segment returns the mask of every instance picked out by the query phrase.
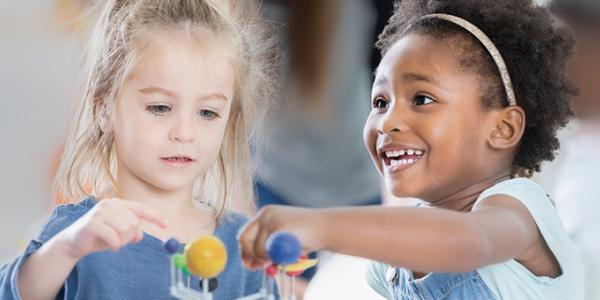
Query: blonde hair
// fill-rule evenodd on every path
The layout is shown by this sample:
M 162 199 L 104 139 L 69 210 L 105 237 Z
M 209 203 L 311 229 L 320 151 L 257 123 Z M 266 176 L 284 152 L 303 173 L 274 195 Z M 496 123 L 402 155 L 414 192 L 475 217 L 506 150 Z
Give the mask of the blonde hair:
M 270 104 L 273 88 L 271 84 L 274 71 L 275 49 L 269 39 L 269 28 L 260 19 L 257 7 L 246 1 L 202 0 L 109 0 L 92 9 L 99 10 L 97 21 L 90 30 L 84 60 L 83 94 L 79 101 L 73 126 L 68 137 L 54 184 L 56 195 L 65 202 L 77 201 L 89 195 L 97 195 L 110 186 L 118 192 L 114 175 L 117 163 L 114 151 L 114 138 L 110 130 L 102 130 L 115 105 L 122 85 L 133 69 L 139 57 L 134 49 L 137 42 L 144 36 L 158 32 L 169 33 L 180 31 L 191 34 L 210 34 L 229 38 L 237 55 L 235 71 L 234 97 L 221 149 L 216 164 L 194 183 L 194 199 L 216 208 L 218 218 L 233 199 L 244 202 L 248 205 L 253 202 L 253 186 L 249 152 L 253 119 L 257 114 L 264 113 Z

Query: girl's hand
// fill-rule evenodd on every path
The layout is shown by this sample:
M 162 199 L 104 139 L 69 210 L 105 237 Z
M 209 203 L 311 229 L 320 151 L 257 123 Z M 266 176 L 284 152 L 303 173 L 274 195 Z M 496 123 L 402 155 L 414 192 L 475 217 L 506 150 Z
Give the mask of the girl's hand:
M 111 249 L 115 251 L 131 242 L 139 242 L 143 237 L 143 233 L 140 227 L 142 220 L 151 222 L 163 228 L 167 227 L 167 221 L 163 218 L 154 210 L 142 204 L 136 202 L 128 201 L 116 198 L 100 200 L 93 208 L 74 223 L 62 231 L 57 236 L 60 245 L 65 254 L 74 259 L 78 259 L 91 253 Z
M 244 264 L 249 268 L 253 270 L 266 267 L 270 260 L 266 252 L 265 245 L 266 241 L 271 234 L 278 231 L 287 231 L 296 236 L 302 245 L 305 251 L 312 251 L 321 250 L 324 246 L 322 239 L 323 228 L 322 230 L 323 219 L 319 217 L 319 210 L 314 210 L 287 206 L 269 205 L 261 209 L 250 222 L 241 229 L 238 238 Z

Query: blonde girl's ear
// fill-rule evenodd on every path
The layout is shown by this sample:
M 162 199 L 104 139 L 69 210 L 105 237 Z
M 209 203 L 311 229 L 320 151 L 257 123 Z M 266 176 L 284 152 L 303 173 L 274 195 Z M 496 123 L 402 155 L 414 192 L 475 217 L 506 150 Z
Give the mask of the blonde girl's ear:
M 501 110 L 497 115 L 495 125 L 490 132 L 488 139 L 488 143 L 492 148 L 500 150 L 517 147 L 524 133 L 526 122 L 526 118 L 525 113 L 521 107 L 517 106 L 510 106 Z
M 103 134 L 107 132 L 108 132 L 110 126 L 108 117 L 106 114 L 102 114 L 98 119 L 98 126 L 100 130 Z
M 110 129 L 111 124 L 110 123 L 110 119 L 105 102 L 104 104 L 99 104 L 95 110 L 97 115 L 96 119 L 97 125 L 102 134 L 103 134 L 107 133 Z

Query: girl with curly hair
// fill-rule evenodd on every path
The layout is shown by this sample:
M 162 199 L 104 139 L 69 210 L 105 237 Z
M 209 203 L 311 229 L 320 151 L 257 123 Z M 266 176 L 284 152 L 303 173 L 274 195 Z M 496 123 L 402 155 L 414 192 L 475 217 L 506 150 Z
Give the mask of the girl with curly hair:
M 364 142 L 389 191 L 395 196 L 421 198 L 420 207 L 376 207 L 312 210 L 283 207 L 265 207 L 245 229 L 240 237 L 244 260 L 251 268 L 267 263 L 263 244 L 270 232 L 284 230 L 294 232 L 308 250 L 326 250 L 364 257 L 383 262 L 374 264 L 368 277 L 372 286 L 388 299 L 583 299 L 583 265 L 561 223 L 552 201 L 539 185 L 529 179 L 543 161 L 552 160 L 559 145 L 555 131 L 566 124 L 571 114 L 568 101 L 577 90 L 566 75 L 566 67 L 575 43 L 568 30 L 557 25 L 545 8 L 537 6 L 528 0 L 462 0 L 452 1 L 430 0 L 407 0 L 397 2 L 394 13 L 377 44 L 384 56 L 377 70 L 371 96 L 371 112 L 364 127 Z

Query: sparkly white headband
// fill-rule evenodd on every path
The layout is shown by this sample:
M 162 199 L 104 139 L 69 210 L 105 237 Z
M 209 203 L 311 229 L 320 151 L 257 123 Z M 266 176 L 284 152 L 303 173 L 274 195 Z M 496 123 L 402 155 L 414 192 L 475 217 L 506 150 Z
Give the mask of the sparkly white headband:
M 456 16 L 445 14 L 427 14 L 419 19 L 442 19 L 453 23 L 463 28 L 469 32 L 479 40 L 487 50 L 489 52 L 498 68 L 506 93 L 509 105 L 513 106 L 517 105 L 513 87 L 507 66 L 499 51 L 486 34 L 473 24 L 462 18 Z

